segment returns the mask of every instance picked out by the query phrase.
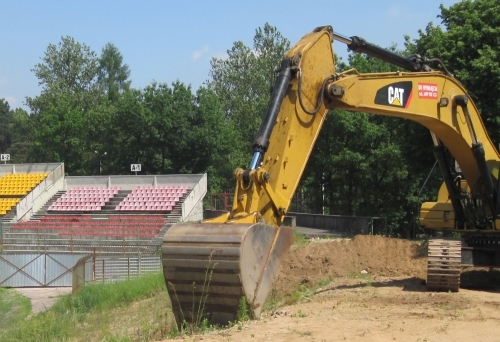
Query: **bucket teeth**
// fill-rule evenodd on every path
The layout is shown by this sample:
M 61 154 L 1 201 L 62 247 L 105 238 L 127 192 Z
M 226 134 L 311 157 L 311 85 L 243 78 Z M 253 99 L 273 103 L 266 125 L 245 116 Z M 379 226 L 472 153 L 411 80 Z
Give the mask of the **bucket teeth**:
M 249 225 L 243 224 L 179 223 L 171 227 L 164 236 L 162 251 L 163 271 L 177 324 L 180 326 L 185 322 L 198 324 L 206 318 L 213 324 L 225 325 L 229 322 L 237 320 L 237 315 L 242 298 L 247 302 L 251 317 L 258 317 L 279 267 L 280 261 L 293 242 L 293 230 L 288 227 L 274 227 L 259 223 Z

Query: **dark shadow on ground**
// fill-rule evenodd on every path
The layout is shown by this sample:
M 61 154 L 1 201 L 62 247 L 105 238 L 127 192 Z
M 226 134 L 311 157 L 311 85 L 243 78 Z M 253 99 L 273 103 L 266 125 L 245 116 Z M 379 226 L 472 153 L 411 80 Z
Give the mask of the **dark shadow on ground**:
M 420 278 L 414 277 L 403 279 L 385 281 L 378 281 L 368 282 L 361 280 L 358 284 L 340 285 L 337 286 L 333 285 L 320 289 L 318 289 L 315 293 L 345 289 L 349 289 L 364 288 L 368 286 L 375 287 L 399 287 L 403 289 L 403 291 L 422 292 L 426 292 L 425 280 Z
M 468 269 L 462 270 L 460 280 L 461 284 L 461 288 L 465 288 L 471 290 L 475 290 L 493 292 L 497 293 L 500 292 L 500 269 L 492 268 L 470 268 Z

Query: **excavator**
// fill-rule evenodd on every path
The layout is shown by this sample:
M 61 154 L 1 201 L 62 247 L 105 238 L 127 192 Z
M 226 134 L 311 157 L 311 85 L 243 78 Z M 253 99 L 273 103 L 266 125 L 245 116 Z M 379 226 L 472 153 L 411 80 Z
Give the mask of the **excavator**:
M 441 63 L 442 70 L 430 68 L 432 63 L 440 63 L 439 59 L 428 59 L 419 55 L 403 56 L 377 46 L 357 36 L 349 38 L 334 32 L 331 26 L 314 28 L 286 53 L 278 70 L 267 110 L 253 144 L 253 154 L 248 169 L 239 168 L 234 171 L 235 193 L 231 211 L 221 216 L 198 223 L 176 223 L 165 233 L 162 248 L 163 271 L 177 325 L 206 319 L 213 324 L 226 324 L 237 319 L 239 310 L 246 307 L 252 316 L 259 317 L 281 262 L 294 240 L 293 229 L 282 224 L 328 110 L 340 109 L 414 120 L 429 129 L 435 155 L 443 180 L 436 201 L 422 203 L 419 220 L 423 228 L 441 231 L 451 231 L 461 236 L 461 240 L 434 239 L 428 242 L 427 290 L 459 291 L 461 266 L 500 266 L 500 195 L 498 183 L 500 156 L 487 134 L 479 113 L 468 92 Z M 332 44 L 334 40 L 345 43 L 350 50 L 389 62 L 402 70 L 396 72 L 360 73 L 354 69 L 337 73 Z

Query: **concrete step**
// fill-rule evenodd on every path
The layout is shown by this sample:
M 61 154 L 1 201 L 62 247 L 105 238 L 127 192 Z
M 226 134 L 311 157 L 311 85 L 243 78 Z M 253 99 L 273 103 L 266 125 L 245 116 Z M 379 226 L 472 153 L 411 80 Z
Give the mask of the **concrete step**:
M 144 243 L 152 240 L 157 234 L 154 236 L 135 236 L 131 235 L 127 236 L 120 236 L 119 234 L 106 236 L 104 235 L 92 235 L 94 236 L 86 235 L 59 235 L 59 233 L 16 233 L 10 232 L 4 235 L 4 244 L 29 242 L 38 241 L 47 244 L 51 244 L 59 242 L 68 243 L 71 241 L 93 242 L 120 243 L 135 244 L 138 242 Z

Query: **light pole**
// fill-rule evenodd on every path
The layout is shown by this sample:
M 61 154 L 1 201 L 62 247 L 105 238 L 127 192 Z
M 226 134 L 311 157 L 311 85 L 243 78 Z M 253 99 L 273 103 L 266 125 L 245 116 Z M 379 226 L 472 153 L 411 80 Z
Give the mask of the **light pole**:
M 107 155 L 107 152 L 103 152 L 101 155 L 98 151 L 93 151 L 98 155 L 99 161 L 99 175 L 101 175 L 102 169 L 102 158 Z

